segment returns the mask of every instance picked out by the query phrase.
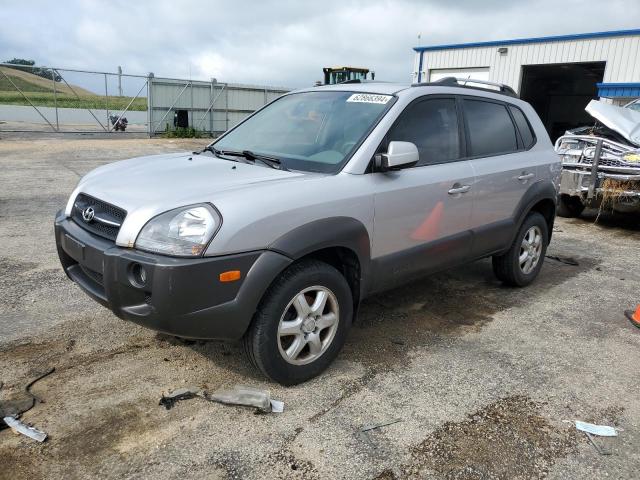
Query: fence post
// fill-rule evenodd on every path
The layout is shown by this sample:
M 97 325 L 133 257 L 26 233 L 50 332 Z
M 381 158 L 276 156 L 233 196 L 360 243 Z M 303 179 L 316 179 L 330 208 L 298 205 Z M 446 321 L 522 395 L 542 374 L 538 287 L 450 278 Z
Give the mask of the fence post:
M 122 70 L 121 66 L 118 66 L 117 73 L 118 71 L 118 88 L 119 96 L 122 97 L 122 95 L 123 97 L 121 80 L 122 76 Z
M 216 93 L 216 91 L 215 93 L 216 88 L 215 86 L 218 81 L 215 78 L 211 77 L 211 96 L 209 97 L 209 101 L 213 106 L 213 99 Z M 209 111 L 209 132 L 211 132 L 211 136 L 213 137 L 213 109 L 212 107 Z
M 109 114 L 108 93 L 108 86 L 107 75 L 108 74 L 104 73 L 105 95 L 106 118 L 107 130 L 109 133 L 111 130 L 111 128 Z
M 191 117 L 190 121 L 190 125 L 194 128 L 195 128 L 194 121 L 194 112 L 193 107 L 194 109 L 193 86 L 193 82 L 191 82 L 190 91 L 190 100 L 191 108 L 189 112 L 189 113 Z
M 52 79 L 53 84 L 54 102 L 54 106 L 56 122 L 56 129 L 59 133 L 59 118 L 58 114 L 57 97 L 56 76 L 55 70 L 51 69 Z
M 225 96 L 225 132 L 228 131 L 229 127 L 229 101 L 228 103 L 229 97 L 228 99 L 229 92 L 228 83 L 226 83 L 225 86 L 225 91 L 226 89 Z
M 154 76 L 153 72 L 149 72 L 147 78 L 147 129 L 148 137 L 150 138 L 152 137 L 153 105 L 152 93 L 153 89 L 153 80 Z

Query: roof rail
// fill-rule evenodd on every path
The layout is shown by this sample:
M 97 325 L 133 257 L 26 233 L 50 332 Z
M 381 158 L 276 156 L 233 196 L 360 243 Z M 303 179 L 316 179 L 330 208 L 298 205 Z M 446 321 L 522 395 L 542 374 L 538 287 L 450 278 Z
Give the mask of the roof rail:
M 419 86 L 451 86 L 476 89 L 490 91 L 507 95 L 512 97 L 519 98 L 516 92 L 509 86 L 504 84 L 482 80 L 467 78 L 445 77 L 438 80 L 431 82 L 416 83 L 412 84 L 412 87 Z M 488 87 L 497 87 L 495 88 L 486 88 Z M 485 87 L 479 86 L 480 85 L 485 85 Z

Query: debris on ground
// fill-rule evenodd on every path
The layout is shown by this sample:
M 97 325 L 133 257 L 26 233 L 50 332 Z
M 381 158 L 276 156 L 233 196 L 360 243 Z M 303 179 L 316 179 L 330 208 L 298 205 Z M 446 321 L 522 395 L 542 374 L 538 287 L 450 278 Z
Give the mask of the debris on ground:
M 401 419 L 394 419 L 389 421 L 381 423 L 375 424 L 368 424 L 361 427 L 360 430 L 361 432 L 365 432 L 376 429 L 386 426 L 401 422 L 403 420 Z
M 257 409 L 262 412 L 282 413 L 284 410 L 284 402 L 277 400 L 271 399 L 270 392 L 250 387 L 238 385 L 232 388 L 220 390 L 210 394 L 205 390 L 194 387 L 181 388 L 171 391 L 166 395 L 162 395 L 158 405 L 164 406 L 168 410 L 172 408 L 178 401 L 199 397 L 209 401 L 226 404 L 258 408 Z
M 33 385 L 40 380 L 54 372 L 55 368 L 52 367 L 36 377 L 28 383 L 25 387 L 21 397 L 4 400 L 0 401 L 0 418 L 12 417 L 17 419 L 24 413 L 33 408 L 36 402 L 42 402 L 42 400 L 38 399 L 30 390 Z M 0 422 L 0 430 L 6 427 L 8 424 Z
M 617 432 L 615 428 L 610 426 L 602 425 L 597 425 L 589 423 L 575 420 L 576 429 L 594 435 L 600 436 L 613 437 L 617 436 Z
M 44 442 L 47 437 L 46 433 L 32 426 L 27 425 L 20 421 L 17 417 L 13 416 L 4 416 L 3 419 L 4 423 L 11 428 L 14 432 L 22 434 L 35 440 L 39 442 Z
M 243 406 L 254 407 L 264 412 L 282 413 L 284 410 L 284 402 L 271 399 L 269 392 L 251 387 L 238 385 L 230 389 L 218 391 L 211 395 L 210 399 L 219 403 Z
M 163 406 L 169 411 L 178 401 L 199 397 L 207 399 L 203 390 L 193 387 L 188 387 L 186 388 L 182 388 L 171 391 L 166 395 L 162 394 L 159 404 Z
M 605 450 L 595 442 L 593 437 L 594 435 L 606 437 L 613 437 L 617 436 L 617 432 L 614 427 L 603 425 L 597 425 L 580 421 L 575 421 L 575 425 L 577 430 L 584 432 L 587 438 L 591 444 L 600 455 L 611 455 L 611 452 Z
M 563 257 L 551 255 L 546 255 L 546 258 L 557 261 L 557 262 L 573 266 L 579 266 L 579 262 L 577 262 L 574 258 L 570 257 Z
M 402 419 L 394 419 L 392 420 L 375 424 L 367 424 L 361 427 L 358 432 L 360 439 L 374 449 L 378 449 L 375 443 L 374 443 L 369 435 L 369 432 L 376 429 L 386 426 L 394 424 L 402 421 Z
M 591 444 L 599 454 L 604 455 L 611 455 L 611 452 L 607 451 L 603 449 L 597 444 L 593 438 L 593 436 L 588 432 L 584 432 L 587 438 Z

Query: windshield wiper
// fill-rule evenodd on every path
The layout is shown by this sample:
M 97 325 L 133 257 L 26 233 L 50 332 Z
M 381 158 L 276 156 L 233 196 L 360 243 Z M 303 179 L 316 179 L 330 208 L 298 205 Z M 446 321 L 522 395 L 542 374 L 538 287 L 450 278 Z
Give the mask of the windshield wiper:
M 270 167 L 276 169 L 284 170 L 285 171 L 289 171 L 282 163 L 279 158 L 261 154 L 255 153 L 249 150 L 244 150 L 240 152 L 236 151 L 219 151 L 219 153 L 225 155 L 243 157 L 247 160 L 255 162 L 257 160 Z
M 208 145 L 200 151 L 193 153 L 198 154 L 208 151 L 212 152 L 216 157 L 227 160 L 234 161 L 239 161 L 224 157 L 242 157 L 246 160 L 245 163 L 254 162 L 257 160 L 270 167 L 271 168 L 289 171 L 282 163 L 279 158 L 261 154 L 255 153 L 249 150 L 237 151 L 226 151 L 217 149 L 211 145 Z
M 232 158 L 226 158 L 222 155 L 231 156 L 238 156 L 233 152 L 228 152 L 222 151 L 217 149 L 210 144 L 199 151 L 195 151 L 192 153 L 198 155 L 207 151 L 211 152 L 214 156 L 221 159 L 236 162 L 240 161 Z M 247 161 L 243 163 L 248 163 Z

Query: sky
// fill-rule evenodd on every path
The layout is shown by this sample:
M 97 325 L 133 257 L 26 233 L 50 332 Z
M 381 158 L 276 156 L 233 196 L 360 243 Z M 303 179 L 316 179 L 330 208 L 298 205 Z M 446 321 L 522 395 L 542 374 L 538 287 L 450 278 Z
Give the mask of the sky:
M 294 88 L 309 86 L 322 78 L 322 67 L 337 65 L 364 66 L 376 71 L 376 79 L 409 83 L 413 65 L 413 46 L 432 45 L 635 28 L 640 28 L 640 0 L 609 0 L 605 2 L 569 0 L 521 0 L 517 1 L 491 0 L 395 0 L 254 1 L 143 0 L 65 0 L 58 2 L 39 0 L 0 0 L 0 60 L 4 61 L 15 57 L 33 59 L 40 65 L 114 72 L 119 64 L 127 73 L 208 80 L 214 76 L 218 81 Z

